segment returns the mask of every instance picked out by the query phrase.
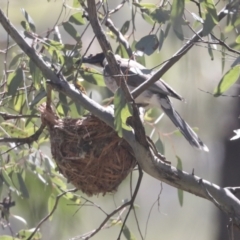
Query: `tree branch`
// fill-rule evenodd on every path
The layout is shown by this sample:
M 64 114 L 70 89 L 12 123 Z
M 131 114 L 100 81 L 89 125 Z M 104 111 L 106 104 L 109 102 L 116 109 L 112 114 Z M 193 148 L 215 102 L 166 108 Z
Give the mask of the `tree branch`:
M 142 169 L 147 173 L 153 177 L 170 185 L 211 201 L 217 201 L 220 206 L 222 206 L 222 210 L 233 219 L 233 223 L 240 229 L 240 200 L 233 195 L 229 190 L 220 187 L 196 176 L 179 170 L 172 166 L 165 164 L 156 157 L 151 150 L 144 147 L 137 141 L 136 141 L 134 132 L 130 131 L 123 131 L 123 137 L 131 146 L 134 152 L 136 158 Z M 113 108 L 105 108 L 92 100 L 85 95 L 79 92 L 62 77 L 53 72 L 43 60 L 35 51 L 35 50 L 28 45 L 19 33 L 9 21 L 0 8 L 0 21 L 3 27 L 29 57 L 39 68 L 42 72 L 44 77 L 51 80 L 57 91 L 60 91 L 77 103 L 80 104 L 110 126 L 114 126 Z M 210 193 L 211 197 L 208 197 Z

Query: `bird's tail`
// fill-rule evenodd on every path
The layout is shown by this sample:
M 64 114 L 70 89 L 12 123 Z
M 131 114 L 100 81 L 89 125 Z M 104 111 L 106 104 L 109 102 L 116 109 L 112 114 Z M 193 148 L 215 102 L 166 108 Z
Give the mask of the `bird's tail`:
M 169 117 L 176 127 L 180 130 L 183 135 L 188 141 L 191 145 L 201 150 L 207 151 L 208 153 L 209 149 L 208 148 L 201 140 L 189 125 L 187 124 L 173 107 L 168 97 L 166 96 L 160 96 L 160 100 L 161 106 L 165 114 Z

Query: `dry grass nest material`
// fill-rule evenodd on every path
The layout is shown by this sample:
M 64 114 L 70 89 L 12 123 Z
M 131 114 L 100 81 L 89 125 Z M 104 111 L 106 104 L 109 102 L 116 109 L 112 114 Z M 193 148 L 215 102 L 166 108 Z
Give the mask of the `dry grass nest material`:
M 78 119 L 65 118 L 63 119 L 58 118 L 54 112 L 44 104 L 39 107 L 41 114 L 42 122 L 46 124 L 50 133 L 51 149 L 52 154 L 61 173 L 78 189 L 90 196 L 95 194 L 111 192 L 115 191 L 121 182 L 136 165 L 136 160 L 132 153 L 132 149 L 126 141 L 118 137 L 118 135 L 110 127 L 93 115 L 88 115 L 82 118 Z

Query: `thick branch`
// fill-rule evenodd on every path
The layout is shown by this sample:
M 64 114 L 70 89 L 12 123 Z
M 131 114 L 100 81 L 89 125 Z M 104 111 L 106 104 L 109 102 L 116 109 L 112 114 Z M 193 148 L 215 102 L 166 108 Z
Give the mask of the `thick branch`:
M 240 202 L 228 189 L 224 189 L 216 185 L 191 174 L 178 170 L 174 167 L 163 163 L 152 154 L 144 147 L 136 141 L 134 133 L 129 131 L 123 131 L 123 137 L 131 146 L 134 152 L 136 158 L 143 170 L 151 176 L 172 186 L 178 188 L 214 202 L 217 202 L 221 209 L 233 219 L 234 224 L 240 227 Z M 98 117 L 107 124 L 112 127 L 114 126 L 113 108 L 105 108 L 100 105 L 78 91 L 71 85 L 66 82 L 63 78 L 59 78 L 36 53 L 34 49 L 29 46 L 14 27 L 10 23 L 0 9 L 0 21 L 4 28 L 34 63 L 40 68 L 45 78 L 50 79 L 57 90 L 63 93 Z

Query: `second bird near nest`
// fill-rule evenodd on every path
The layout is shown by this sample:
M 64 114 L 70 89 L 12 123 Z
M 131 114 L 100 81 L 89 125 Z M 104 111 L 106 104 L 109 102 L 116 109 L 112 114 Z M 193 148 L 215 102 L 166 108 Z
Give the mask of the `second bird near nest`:
M 192 129 L 182 118 L 174 108 L 169 98 L 172 97 L 178 99 L 182 101 L 183 99 L 180 95 L 175 92 L 170 86 L 161 79 L 153 84 L 146 90 L 139 95 L 135 100 L 136 104 L 140 105 L 146 108 L 154 107 L 161 108 L 192 146 L 204 151 L 208 151 L 208 147 L 206 146 Z M 147 69 L 142 65 L 135 61 L 127 59 L 122 58 L 118 55 L 115 55 L 115 57 L 125 78 L 130 91 L 139 86 L 151 76 L 151 71 Z M 82 58 L 82 63 L 85 63 L 102 68 L 104 79 L 107 87 L 114 93 L 118 87 L 114 79 L 111 75 L 110 68 L 108 63 L 105 57 L 104 53 L 99 53 L 91 56 Z

